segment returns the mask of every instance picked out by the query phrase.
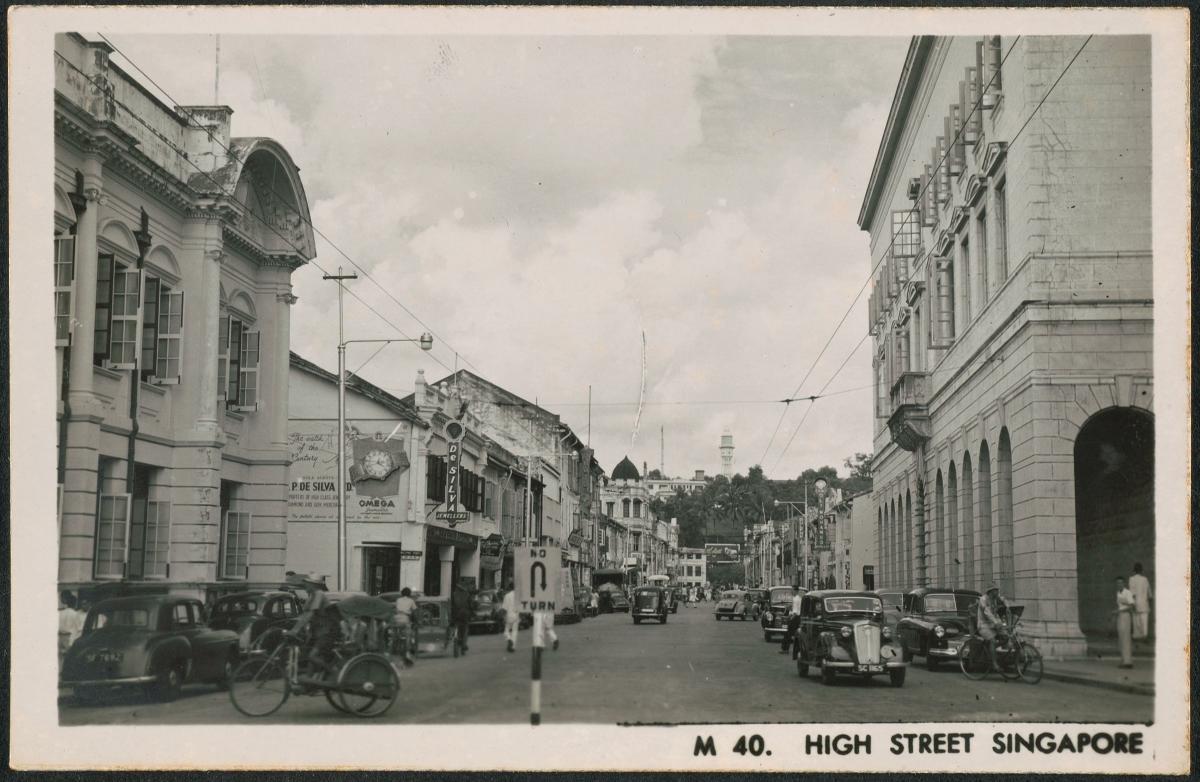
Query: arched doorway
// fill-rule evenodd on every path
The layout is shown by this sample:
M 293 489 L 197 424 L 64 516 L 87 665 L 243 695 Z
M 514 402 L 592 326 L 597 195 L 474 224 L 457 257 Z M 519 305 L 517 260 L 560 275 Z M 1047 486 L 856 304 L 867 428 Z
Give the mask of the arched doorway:
M 1012 477 L 1012 464 L 1011 445 L 1007 428 L 1002 428 L 999 437 L 997 460 L 997 528 L 999 545 L 998 566 L 998 576 L 1002 595 L 1015 595 L 1014 555 Z
M 978 469 L 978 496 L 977 500 L 979 531 L 980 568 L 979 573 L 980 583 L 985 589 L 994 579 L 992 535 L 992 511 L 991 466 L 990 452 L 986 440 L 980 446 Z
M 1141 562 L 1146 576 L 1154 583 L 1155 524 L 1154 511 L 1154 420 L 1151 414 L 1136 408 L 1111 408 L 1096 414 L 1085 423 L 1077 435 L 1074 448 L 1077 564 L 1080 626 L 1085 635 L 1105 635 L 1110 633 L 1110 614 L 1114 604 L 1114 580 L 1117 576 L 1130 577 L 1134 562 Z
M 960 512 L 962 565 L 961 569 L 963 584 L 966 588 L 977 589 L 975 562 L 976 557 L 974 529 L 974 476 L 970 452 L 963 455 L 963 464 L 961 476 L 961 507 Z
M 936 571 L 933 580 L 937 585 L 947 584 L 945 526 L 945 512 L 944 508 L 945 494 L 942 471 L 938 468 L 935 480 L 935 520 Z
M 960 545 L 959 537 L 957 505 L 958 501 L 958 487 L 955 464 L 952 460 L 948 469 L 948 478 L 946 496 L 946 513 L 948 520 L 947 540 L 948 556 L 948 561 L 950 572 L 950 587 L 959 588 L 963 586 L 960 581 L 961 572 Z

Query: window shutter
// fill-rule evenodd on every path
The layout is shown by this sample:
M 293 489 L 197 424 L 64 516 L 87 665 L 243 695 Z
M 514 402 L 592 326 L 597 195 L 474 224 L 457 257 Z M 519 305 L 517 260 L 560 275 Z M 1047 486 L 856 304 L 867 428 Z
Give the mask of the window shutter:
M 252 522 L 252 514 L 248 512 L 225 510 L 223 545 L 222 578 L 242 580 L 248 578 L 250 541 Z
M 251 412 L 258 410 L 258 396 L 259 378 L 258 374 L 260 335 L 258 331 L 243 330 L 241 343 L 238 390 L 238 394 L 235 410 Z
M 234 408 L 237 404 L 239 399 L 240 367 L 243 326 L 240 320 L 230 317 L 228 332 L 227 363 L 227 389 L 226 402 L 229 407 Z
M 217 401 L 223 401 L 227 400 L 229 360 L 230 325 L 230 316 L 222 314 L 219 320 L 219 326 L 217 366 L 218 375 L 217 382 Z
M 151 500 L 146 502 L 146 513 L 143 536 L 143 577 L 149 579 L 159 579 L 168 577 L 170 541 L 170 527 L 171 505 L 169 501 Z
M 109 357 L 113 286 L 113 279 L 115 271 L 115 257 L 111 254 L 98 254 L 94 341 L 94 362 L 99 364 L 104 362 Z
M 153 372 L 156 382 L 166 385 L 174 385 L 179 383 L 181 375 L 181 355 L 183 328 L 183 291 L 173 291 L 164 286 L 159 299 L 156 342 L 156 361 Z
M 71 342 L 73 311 L 73 294 L 75 237 L 71 235 L 55 236 L 54 283 L 56 341 L 56 346 L 69 346 Z
M 127 493 L 119 494 L 100 494 L 98 498 L 97 530 L 94 569 L 96 579 L 119 579 L 125 576 L 129 539 L 131 495 Z
M 146 276 L 143 288 L 144 295 L 140 370 L 141 380 L 153 382 L 157 363 L 156 359 L 159 312 L 160 290 L 167 290 L 156 277 Z

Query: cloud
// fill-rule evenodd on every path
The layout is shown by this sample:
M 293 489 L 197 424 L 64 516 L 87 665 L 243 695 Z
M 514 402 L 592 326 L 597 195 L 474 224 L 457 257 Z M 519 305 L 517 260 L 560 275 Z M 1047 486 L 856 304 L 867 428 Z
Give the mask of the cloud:
M 418 367 L 434 380 L 455 366 L 466 366 L 523 396 L 545 402 L 582 435 L 588 430 L 587 391 L 593 389 L 592 443 L 609 469 L 624 455 L 658 466 L 661 430 L 668 472 L 717 471 L 719 434 L 727 427 L 734 435 L 738 470 L 760 461 L 782 408 L 773 403 L 795 390 L 868 274 L 868 241 L 855 222 L 908 39 L 556 37 L 304 37 L 231 36 L 222 38 L 221 100 L 234 106 L 234 135 L 270 135 L 282 140 L 301 167 L 314 221 L 355 262 L 425 322 L 417 323 L 364 275 L 347 287 L 411 337 L 431 327 L 439 336 L 432 355 L 401 344 L 388 347 L 362 371 L 382 386 L 407 394 Z M 780 478 L 872 448 L 871 391 L 865 390 L 819 400 L 776 469 L 776 461 L 808 403 L 792 403 L 764 467 Z M 211 101 L 212 38 L 125 36 L 117 42 L 176 97 L 191 104 Z M 293 348 L 328 367 L 335 356 L 336 288 L 311 267 L 294 274 Z M 863 336 L 865 300 L 858 302 L 799 392 L 816 394 Z M 347 337 L 368 338 L 397 333 L 350 295 L 345 300 Z M 870 357 L 863 347 L 828 387 L 837 392 L 870 383 Z M 640 388 L 642 332 L 647 342 L 647 399 L 636 447 L 629 446 Z M 318 263 L 328 270 L 352 264 L 320 238 Z M 353 370 L 373 352 L 357 345 L 347 361 Z

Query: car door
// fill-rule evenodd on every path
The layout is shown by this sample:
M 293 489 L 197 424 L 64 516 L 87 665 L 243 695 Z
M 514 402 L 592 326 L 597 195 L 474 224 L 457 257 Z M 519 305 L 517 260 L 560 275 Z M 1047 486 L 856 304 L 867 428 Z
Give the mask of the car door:
M 903 608 L 901 617 L 897 625 L 897 639 L 903 648 L 910 649 L 919 648 L 919 640 L 916 636 L 915 620 L 919 612 L 918 607 L 921 601 L 918 595 L 906 594 L 903 598 Z
M 797 638 L 799 645 L 799 655 L 808 660 L 812 659 L 812 649 L 813 599 L 806 595 L 802 600 L 800 611 L 800 618 L 797 630 Z

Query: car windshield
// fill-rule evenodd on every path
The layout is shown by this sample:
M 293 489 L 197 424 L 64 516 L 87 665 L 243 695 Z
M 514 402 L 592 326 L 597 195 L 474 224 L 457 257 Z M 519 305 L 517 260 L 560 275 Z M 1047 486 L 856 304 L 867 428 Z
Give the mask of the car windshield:
M 925 597 L 925 609 L 927 613 L 946 612 L 956 612 L 958 609 L 956 603 L 955 596 L 951 594 L 930 594 Z
M 824 602 L 826 612 L 877 612 L 882 611 L 882 604 L 879 598 L 862 596 L 827 598 Z
M 149 627 L 149 612 L 144 608 L 99 608 L 93 610 L 86 620 L 85 632 L 107 627 L 119 627 L 140 628 Z
M 793 596 L 793 590 L 790 588 L 776 588 L 771 590 L 770 595 L 770 601 L 773 603 L 778 603 L 789 602 Z
M 722 600 L 736 600 L 741 599 L 742 593 L 734 591 L 727 591 L 721 594 Z
M 240 598 L 222 601 L 216 604 L 213 609 L 214 614 L 218 615 L 241 614 L 249 614 L 256 613 L 258 609 L 258 601 L 253 599 Z

